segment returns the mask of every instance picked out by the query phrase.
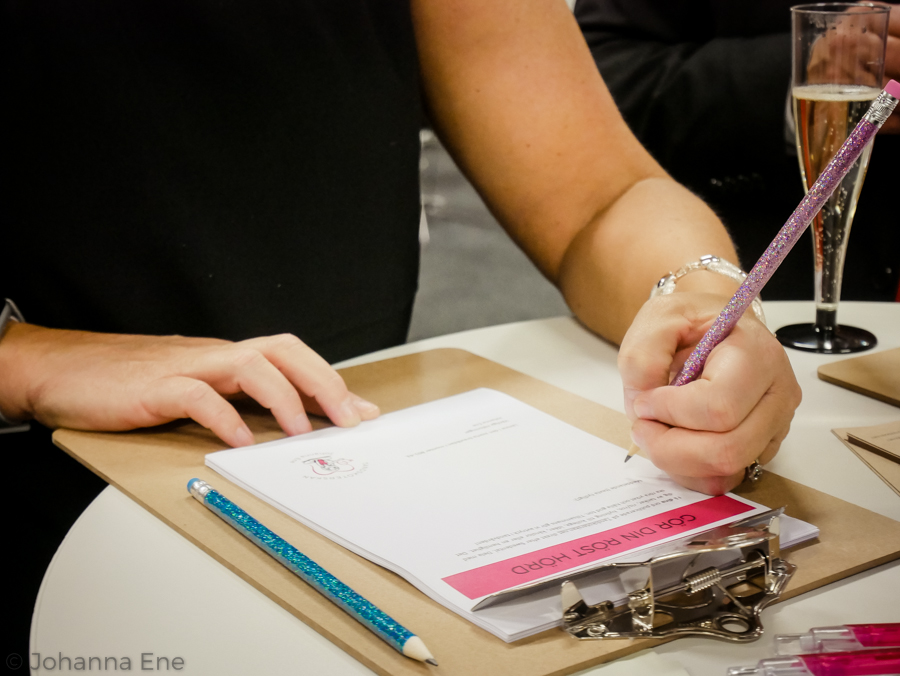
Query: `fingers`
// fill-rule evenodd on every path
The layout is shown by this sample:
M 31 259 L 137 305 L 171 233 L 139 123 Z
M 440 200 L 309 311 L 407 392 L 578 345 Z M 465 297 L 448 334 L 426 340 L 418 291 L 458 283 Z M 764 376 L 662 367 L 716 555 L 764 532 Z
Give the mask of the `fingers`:
M 890 34 L 887 38 L 885 57 L 885 69 L 884 82 L 885 86 L 891 78 L 900 82 L 900 8 L 894 7 L 891 12 L 890 19 Z M 900 115 L 894 114 L 887 119 L 881 129 L 881 133 L 896 134 L 900 133 Z
M 691 477 L 674 474 L 670 475 L 676 482 L 685 487 L 708 495 L 721 495 L 734 489 L 742 483 L 745 477 L 745 470 L 741 470 L 740 472 L 728 477 Z
M 683 485 L 712 494 L 727 492 L 743 480 L 745 468 L 757 460 L 761 463 L 771 461 L 788 432 L 793 414 L 802 396 L 784 349 L 767 329 L 753 317 L 744 317 L 727 338 L 711 352 L 700 379 L 680 387 L 667 386 L 671 373 L 681 362 L 681 357 L 694 346 L 708 323 L 703 298 L 684 293 L 681 301 L 666 299 L 660 303 L 647 302 L 621 345 L 619 363 L 626 392 L 626 406 L 633 422 L 632 437 L 653 462 Z
M 143 390 L 140 402 L 149 419 L 136 424 L 141 425 L 153 425 L 183 418 L 190 418 L 209 429 L 225 442 L 234 447 L 246 446 L 254 443 L 253 435 L 236 410 L 210 385 L 204 381 L 182 376 L 169 376 L 152 381 Z
M 312 429 L 300 397 L 296 389 L 274 365 L 258 350 L 241 343 L 213 352 L 192 375 L 210 384 L 215 390 L 224 394 L 243 392 L 271 411 L 281 427 L 289 435 L 302 434 Z
M 690 488 L 711 494 L 719 494 L 732 489 L 742 481 L 745 468 L 755 461 L 765 464 L 775 456 L 790 427 L 790 421 L 799 399 L 770 392 L 765 395 L 747 417 L 734 429 L 723 432 L 694 430 L 670 426 L 654 420 L 637 420 L 633 426 L 632 436 L 636 444 L 646 452 L 653 463 L 671 475 L 676 481 Z
M 764 327 L 748 317 L 740 323 L 729 338 L 713 350 L 699 379 L 680 387 L 661 387 L 637 394 L 633 402 L 634 414 L 640 418 L 657 420 L 672 426 L 691 429 L 724 432 L 735 428 L 747 417 L 763 396 L 775 385 L 777 395 L 784 384 L 793 383 L 793 377 L 783 377 L 790 373 L 790 365 L 781 346 Z
M 706 476 L 702 477 L 688 476 L 676 473 L 670 473 L 671 477 L 680 484 L 690 489 L 711 495 L 719 495 L 729 492 L 745 481 L 746 467 L 728 476 Z M 789 430 L 789 426 L 787 426 L 769 442 L 760 456 L 756 459 L 761 465 L 765 465 L 773 459 Z M 747 463 L 747 468 L 753 461 Z
M 886 42 L 885 65 L 885 77 L 889 79 L 895 79 L 900 76 L 900 20 L 898 20 L 898 29 L 896 34 L 889 35 Z M 891 13 L 896 15 L 900 19 L 900 10 Z
M 726 477 L 737 473 L 762 456 L 773 440 L 781 438 L 786 425 L 780 413 L 786 403 L 776 396 L 766 396 L 739 426 L 726 432 L 716 432 L 672 427 L 653 420 L 637 420 L 632 429 L 632 435 L 636 444 L 645 451 L 656 465 L 668 473 L 697 477 Z
M 640 417 L 634 410 L 635 399 L 643 392 L 668 385 L 675 355 L 692 333 L 692 326 L 680 311 L 664 311 L 660 299 L 651 299 L 643 307 L 622 342 L 618 356 L 618 366 L 623 383 L 626 415 L 633 421 Z M 670 296 L 665 301 L 670 305 L 674 304 L 674 299 Z
M 312 430 L 306 411 L 329 417 L 337 426 L 353 426 L 380 414 L 378 407 L 349 392 L 341 376 L 317 354 L 296 337 L 285 334 L 208 347 L 191 364 L 183 380 L 166 379 L 165 388 L 158 384 L 153 394 L 167 392 L 175 399 L 166 407 L 156 401 L 154 410 L 167 419 L 190 417 L 207 427 L 231 445 L 245 445 L 252 442 L 252 437 L 234 409 L 221 395 L 244 393 L 269 410 L 287 435 L 298 435 Z
M 313 412 L 324 414 L 337 425 L 347 427 L 356 425 L 363 420 L 373 419 L 381 413 L 377 406 L 349 392 L 342 378 L 327 362 L 304 343 L 291 334 L 248 340 L 241 344 L 259 350 L 300 392 L 310 404 L 314 401 Z
M 352 401 L 363 421 L 374 419 L 380 415 L 380 410 L 378 406 L 360 397 L 351 391 L 349 394 Z M 308 397 L 301 392 L 301 398 L 307 411 L 313 414 L 324 417 L 328 417 L 322 406 L 313 398 Z
M 192 418 L 234 447 L 253 444 L 252 434 L 226 396 L 243 392 L 271 411 L 286 434 L 295 435 L 312 429 L 305 411 L 327 415 L 338 425 L 351 425 L 379 416 L 378 407 L 349 392 L 337 372 L 294 336 L 277 336 L 234 343 L 224 340 L 170 336 L 119 335 L 45 329 L 22 324 L 25 339 L 20 348 L 26 356 L 18 361 L 30 367 L 34 384 L 28 392 L 33 417 L 49 425 L 98 430 L 123 430 L 162 424 L 179 418 Z M 18 330 L 6 335 L 4 343 L 17 338 Z

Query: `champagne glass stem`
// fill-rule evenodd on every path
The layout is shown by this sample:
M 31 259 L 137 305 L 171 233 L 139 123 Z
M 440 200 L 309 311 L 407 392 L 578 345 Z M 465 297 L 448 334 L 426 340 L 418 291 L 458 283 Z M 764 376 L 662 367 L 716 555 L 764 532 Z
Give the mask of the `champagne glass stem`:
M 816 311 L 815 328 L 825 341 L 831 341 L 837 328 L 837 311 L 841 293 L 843 269 L 849 235 L 871 150 L 869 145 L 856 162 L 833 194 L 826 202 L 812 224 L 815 268 L 815 291 Z
M 881 92 L 890 7 L 873 3 L 826 3 L 792 6 L 792 92 L 797 149 L 804 186 L 811 192 L 820 175 L 827 178 L 828 166 Z M 776 335 L 785 346 L 818 353 L 845 353 L 871 349 L 878 341 L 870 332 L 837 323 L 837 310 L 840 299 L 845 251 L 859 193 L 863 183 L 872 146 L 866 146 L 846 173 L 836 180 L 840 181 L 812 223 L 815 266 L 815 323 L 795 324 L 778 329 Z

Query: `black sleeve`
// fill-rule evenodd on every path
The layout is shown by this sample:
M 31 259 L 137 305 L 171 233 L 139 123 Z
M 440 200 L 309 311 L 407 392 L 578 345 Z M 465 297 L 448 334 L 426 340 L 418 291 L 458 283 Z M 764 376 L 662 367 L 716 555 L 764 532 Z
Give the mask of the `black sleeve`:
M 789 25 L 788 5 L 778 9 L 769 3 L 763 12 L 743 10 L 752 20 L 715 2 L 695 2 L 639 0 L 579 0 L 574 10 L 596 64 L 630 127 L 657 160 L 675 177 L 691 185 L 701 178 L 721 177 L 763 169 L 767 159 L 784 155 L 784 115 L 790 80 L 790 33 L 764 31 Z
M 796 0 L 577 0 L 574 12 L 598 67 L 624 117 L 638 138 L 674 178 L 700 195 L 716 211 L 732 235 L 744 269 L 751 268 L 804 195 L 796 158 L 785 153 L 784 124 L 791 69 L 790 8 Z M 846 260 L 842 296 L 846 300 L 893 300 L 898 281 L 898 228 L 883 227 L 893 212 L 888 198 L 896 181 L 896 170 L 889 165 L 893 147 L 900 144 L 900 137 L 880 135 L 871 161 Z M 812 299 L 812 247 L 807 233 L 765 287 L 766 299 Z

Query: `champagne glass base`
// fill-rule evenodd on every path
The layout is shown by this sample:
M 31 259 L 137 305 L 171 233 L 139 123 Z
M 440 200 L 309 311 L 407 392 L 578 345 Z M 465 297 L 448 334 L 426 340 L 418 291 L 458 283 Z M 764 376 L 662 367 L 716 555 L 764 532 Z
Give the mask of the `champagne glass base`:
M 788 325 L 779 329 L 774 333 L 783 346 L 803 351 L 825 354 L 845 354 L 865 351 L 877 346 L 877 339 L 870 331 L 846 325 L 838 325 L 833 329 L 820 327 L 812 323 Z

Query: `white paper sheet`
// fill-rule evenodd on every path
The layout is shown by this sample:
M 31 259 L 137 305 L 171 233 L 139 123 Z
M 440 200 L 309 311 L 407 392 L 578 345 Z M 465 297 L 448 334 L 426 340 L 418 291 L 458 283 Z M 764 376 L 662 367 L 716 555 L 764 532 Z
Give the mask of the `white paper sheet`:
M 206 464 L 251 492 L 351 550 L 402 575 L 429 596 L 508 642 L 557 624 L 561 613 L 554 591 L 473 613 L 469 610 L 486 595 L 568 570 L 575 571 L 618 560 L 640 561 L 648 558 L 648 550 L 689 535 L 765 511 L 764 507 L 734 495 L 714 498 L 682 488 L 638 455 L 625 465 L 625 451 L 500 392 L 481 389 L 388 414 L 352 429 L 329 428 L 298 437 L 207 455 Z

